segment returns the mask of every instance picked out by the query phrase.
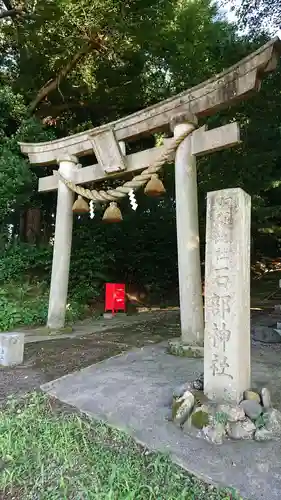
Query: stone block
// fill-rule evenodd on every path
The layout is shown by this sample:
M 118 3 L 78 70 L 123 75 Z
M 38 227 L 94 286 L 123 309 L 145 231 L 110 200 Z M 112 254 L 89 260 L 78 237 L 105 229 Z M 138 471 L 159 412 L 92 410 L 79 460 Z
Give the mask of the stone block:
M 204 348 L 204 392 L 209 399 L 218 400 L 226 400 L 239 403 L 242 399 L 244 391 L 251 386 L 250 379 L 250 232 L 251 198 L 241 188 L 224 190 L 208 193 L 207 202 L 206 250 L 205 265 L 205 325 Z
M 266 326 L 257 326 L 253 328 L 253 340 L 266 343 L 281 343 L 281 337 L 277 330 L 274 328 Z
M 114 318 L 114 314 L 113 313 L 105 312 L 103 315 L 104 319 L 112 319 Z
M 24 333 L 10 332 L 12 333 L 6 332 L 8 333 L 0 333 L 0 366 L 11 366 L 20 364 L 23 362 L 24 348 Z

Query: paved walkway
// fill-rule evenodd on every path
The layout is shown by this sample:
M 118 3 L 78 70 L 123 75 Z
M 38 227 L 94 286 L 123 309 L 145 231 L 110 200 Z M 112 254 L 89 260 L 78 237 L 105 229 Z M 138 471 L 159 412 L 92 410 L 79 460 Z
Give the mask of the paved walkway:
M 221 446 L 216 446 L 183 432 L 165 419 L 168 409 L 173 388 L 187 380 L 193 380 L 203 369 L 203 360 L 174 357 L 167 354 L 163 343 L 129 352 L 103 361 L 44 385 L 42 389 L 62 401 L 74 406 L 92 416 L 119 428 L 124 429 L 137 440 L 151 449 L 170 453 L 173 460 L 190 472 L 214 484 L 235 487 L 244 498 L 256 500 L 279 500 L 281 488 L 281 442 L 260 443 L 254 442 L 226 442 Z M 252 372 L 254 384 L 262 384 L 271 388 L 274 404 L 280 408 L 281 384 L 280 346 L 262 346 L 253 345 L 252 353 L 253 357 Z

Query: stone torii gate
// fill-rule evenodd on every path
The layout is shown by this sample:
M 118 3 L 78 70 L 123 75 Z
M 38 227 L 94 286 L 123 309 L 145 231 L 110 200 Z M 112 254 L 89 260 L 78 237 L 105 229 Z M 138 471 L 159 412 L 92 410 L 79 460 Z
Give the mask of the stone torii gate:
M 183 345 L 199 348 L 203 347 L 204 329 L 199 241 L 196 162 L 196 157 L 201 155 L 239 144 L 239 126 L 236 122 L 208 131 L 205 126 L 197 129 L 198 119 L 215 113 L 225 107 L 232 105 L 249 96 L 255 91 L 259 91 L 262 78 L 275 69 L 281 50 L 280 40 L 275 38 L 235 65 L 205 82 L 160 103 L 108 124 L 61 139 L 43 143 L 20 143 L 21 151 L 28 156 L 31 164 L 44 165 L 58 163 L 60 177 L 56 174 L 39 179 L 39 192 L 58 190 L 53 260 L 48 317 L 48 328 L 57 329 L 64 327 L 67 297 L 72 235 L 74 193 L 62 179 L 71 181 L 73 185 L 82 185 L 86 183 L 143 171 L 147 166 L 159 162 L 167 148 L 173 151 L 169 156 L 175 159 L 176 210 L 180 299 L 181 317 L 181 340 Z M 166 139 L 163 146 L 146 150 L 125 156 L 125 143 L 150 133 L 167 131 L 172 126 L 174 138 Z M 78 162 L 78 157 L 95 152 L 98 164 L 81 168 Z M 175 152 L 176 140 L 181 143 Z

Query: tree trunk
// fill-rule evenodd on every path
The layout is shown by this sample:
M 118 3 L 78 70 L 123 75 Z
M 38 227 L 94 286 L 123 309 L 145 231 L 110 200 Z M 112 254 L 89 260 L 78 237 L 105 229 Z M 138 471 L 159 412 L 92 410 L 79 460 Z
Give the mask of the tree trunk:
M 13 18 L 15 18 L 17 16 L 22 16 L 24 14 L 22 10 L 16 9 L 13 9 L 9 10 L 4 10 L 0 11 L 0 20 L 8 17 Z
M 20 241 L 25 242 L 31 244 L 36 244 L 40 242 L 41 238 L 41 212 L 40 208 L 29 208 L 26 212 L 22 213 L 20 217 L 19 232 Z
M 98 41 L 91 41 L 77 52 L 69 62 L 61 69 L 59 73 L 55 78 L 51 79 L 41 87 L 34 100 L 30 103 L 29 110 L 32 114 L 38 105 L 47 95 L 58 87 L 62 79 L 63 79 L 75 68 L 79 61 L 89 53 L 91 49 L 96 50 L 100 52 L 102 47 Z
M 23 210 L 20 214 L 19 229 L 19 240 L 20 242 L 24 242 L 25 240 L 25 213 Z

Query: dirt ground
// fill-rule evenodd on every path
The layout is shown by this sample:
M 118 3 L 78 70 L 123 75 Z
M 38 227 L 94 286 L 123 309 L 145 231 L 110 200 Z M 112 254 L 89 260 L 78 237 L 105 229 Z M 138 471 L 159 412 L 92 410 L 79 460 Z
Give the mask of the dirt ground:
M 160 316 L 156 314 L 150 320 L 131 325 L 119 327 L 109 327 L 106 332 L 92 333 L 83 338 L 50 340 L 25 344 L 24 359 L 23 364 L 13 368 L 0 368 L 0 404 L 4 402 L 7 397 L 11 395 L 19 396 L 25 393 L 39 388 L 44 383 L 126 351 L 152 343 L 156 343 L 180 335 L 179 313 L 174 311 Z

